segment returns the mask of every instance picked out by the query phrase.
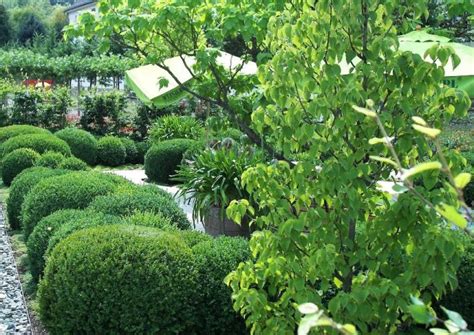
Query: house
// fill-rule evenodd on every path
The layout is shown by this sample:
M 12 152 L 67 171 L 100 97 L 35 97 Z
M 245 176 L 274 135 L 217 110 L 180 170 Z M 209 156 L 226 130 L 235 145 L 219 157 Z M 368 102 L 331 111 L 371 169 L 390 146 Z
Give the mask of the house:
M 97 5 L 97 1 L 93 0 L 76 0 L 75 3 L 65 10 L 65 12 L 68 16 L 69 22 L 71 24 L 77 24 L 79 16 L 84 13 L 87 12 L 91 12 L 96 14 L 97 15 L 98 10 Z

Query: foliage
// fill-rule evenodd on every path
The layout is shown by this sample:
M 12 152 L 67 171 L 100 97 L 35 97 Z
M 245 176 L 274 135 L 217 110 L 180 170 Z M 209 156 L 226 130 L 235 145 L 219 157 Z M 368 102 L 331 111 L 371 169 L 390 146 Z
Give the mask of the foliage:
M 11 125 L 13 126 L 9 126 L 0 128 L 0 144 L 2 144 L 6 141 L 11 138 L 19 135 L 34 134 L 49 134 L 51 133 L 47 130 L 33 126 L 29 125 Z
M 148 106 L 144 104 L 140 104 L 137 108 L 137 114 L 133 122 L 136 128 L 136 132 L 135 136 L 142 140 L 148 139 L 148 133 L 151 126 L 158 118 L 167 115 L 171 114 L 175 108 L 171 107 L 172 108 L 160 108 L 153 106 Z
M 202 220 L 208 213 L 211 208 L 216 207 L 220 208 L 223 216 L 225 210 L 232 200 L 245 198 L 249 198 L 249 195 L 241 185 L 241 175 L 249 168 L 254 166 L 259 163 L 263 162 L 263 156 L 260 152 L 250 148 L 234 146 L 230 148 L 224 146 L 216 149 L 207 149 L 196 155 L 193 162 L 181 165 L 174 180 L 180 182 L 180 189 L 179 194 L 189 200 L 193 199 L 193 218 Z
M 95 165 L 97 158 L 97 141 L 93 135 L 86 131 L 81 129 L 73 128 L 66 128 L 55 133 L 54 135 L 68 143 L 71 149 L 72 154 L 76 157 L 82 160 L 90 165 Z
M 34 167 L 22 171 L 14 180 L 10 188 L 9 196 L 6 202 L 7 204 L 7 212 L 9 225 L 11 229 L 15 230 L 21 228 L 21 208 L 26 196 L 29 192 L 37 183 L 50 177 L 67 173 L 63 170 L 57 170 L 41 167 Z
M 32 188 L 25 198 L 23 203 L 21 212 L 22 218 L 23 231 L 26 241 L 39 221 L 44 217 L 60 209 L 81 209 L 85 208 L 93 201 L 95 197 L 113 192 L 119 185 L 127 182 L 120 177 L 94 172 L 74 172 L 64 175 L 52 177 L 40 182 Z
M 150 138 L 153 144 L 156 144 L 164 140 L 177 139 L 188 139 L 199 140 L 204 133 L 204 129 L 201 123 L 193 117 L 187 116 L 180 116 L 170 115 L 166 116 L 160 117 L 151 128 L 150 133 Z
M 174 139 L 160 142 L 152 146 L 148 151 L 145 157 L 145 172 L 150 181 L 165 183 L 171 182 L 171 176 L 175 174 L 182 160 L 184 154 L 190 147 L 194 145 L 195 141 L 188 139 Z
M 118 166 L 124 164 L 126 159 L 126 149 L 119 137 L 107 136 L 104 137 L 100 138 L 97 144 L 98 162 L 101 164 L 108 166 Z
M 248 241 L 242 238 L 220 237 L 209 241 L 199 243 L 192 248 L 194 254 L 196 259 L 196 265 L 199 274 L 199 278 L 196 290 L 198 303 L 206 308 L 198 310 L 200 320 L 200 325 L 203 334 L 244 334 L 246 333 L 244 320 L 232 309 L 231 290 L 224 284 L 223 280 L 228 273 L 237 267 L 240 262 L 247 260 L 250 256 L 250 251 L 248 245 Z
M 2 180 L 5 185 L 10 186 L 15 177 L 21 172 L 26 169 L 34 166 L 36 161 L 40 158 L 39 154 L 32 150 L 27 148 L 21 148 L 13 151 L 6 155 L 2 160 Z
M 137 334 L 154 333 L 166 334 L 187 333 L 196 319 L 193 306 L 193 288 L 196 283 L 196 272 L 194 268 L 191 250 L 177 236 L 152 228 L 119 225 L 86 229 L 71 235 L 58 244 L 48 258 L 44 277 L 39 286 L 38 297 L 40 308 L 40 317 L 50 334 L 75 333 L 79 328 L 86 332 L 98 332 Z
M 21 43 L 25 43 L 29 41 L 36 35 L 43 35 L 46 33 L 46 29 L 44 25 L 36 14 L 32 13 L 25 13 L 21 18 L 21 19 L 18 23 L 18 33 L 17 38 Z
M 77 171 L 81 171 L 88 170 L 89 168 L 87 164 L 85 162 L 78 158 L 74 157 L 68 157 L 63 160 L 59 166 L 60 169 L 70 170 Z
M 29 263 L 29 267 L 32 277 L 35 282 L 39 282 L 40 276 L 42 275 L 45 263 L 45 258 L 44 258 L 50 239 L 61 226 L 73 220 L 80 220 L 86 217 L 91 220 L 103 220 L 105 216 L 88 211 L 73 209 L 66 209 L 64 210 L 59 210 L 41 219 L 38 224 L 34 229 L 29 238 L 27 244 L 27 248 Z
M 190 224 L 186 215 L 183 211 L 171 197 L 156 187 L 151 186 L 149 187 L 135 187 L 129 190 L 96 198 L 89 207 L 91 210 L 119 216 L 130 216 L 136 211 L 158 214 L 162 214 L 162 216 L 169 219 L 171 224 L 181 229 L 190 229 Z
M 134 164 L 140 162 L 140 159 L 138 151 L 135 143 L 132 139 L 122 137 L 120 139 L 125 148 L 126 154 L 126 163 Z
M 66 156 L 71 155 L 71 151 L 68 144 L 64 141 L 52 135 L 48 134 L 28 134 L 24 135 L 19 135 L 11 138 L 3 143 L 1 147 L 3 156 L 17 149 L 22 148 L 29 148 L 35 151 L 40 154 L 42 154 L 48 151 L 53 151 L 61 153 Z
M 137 150 L 137 163 L 143 164 L 145 159 L 145 156 L 147 152 L 150 148 L 151 146 L 150 142 L 146 141 L 142 142 L 135 142 L 135 143 Z
M 36 161 L 35 166 L 45 167 L 54 169 L 59 167 L 62 162 L 65 158 L 63 154 L 57 152 L 51 151 L 47 151 Z
M 4 45 L 10 40 L 12 32 L 12 28 L 10 22 L 8 13 L 2 3 L 0 6 L 0 31 L 2 31 L 2 33 L 0 36 L 0 46 Z

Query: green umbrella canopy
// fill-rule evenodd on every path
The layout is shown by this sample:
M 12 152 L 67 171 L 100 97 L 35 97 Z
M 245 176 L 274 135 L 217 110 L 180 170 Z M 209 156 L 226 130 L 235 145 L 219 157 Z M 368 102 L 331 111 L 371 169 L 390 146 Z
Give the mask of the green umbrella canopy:
M 133 90 L 139 99 L 146 104 L 164 107 L 175 103 L 184 98 L 188 94 L 180 87 L 179 83 L 183 84 L 187 83 L 193 79 L 192 68 L 196 62 L 195 58 L 186 56 L 178 57 L 180 56 L 164 60 L 164 65 L 171 70 L 175 78 L 165 70 L 155 65 L 147 65 L 132 69 L 126 72 L 125 80 L 128 87 Z M 257 73 L 257 65 L 252 62 L 245 62 L 241 59 L 224 52 L 221 52 L 217 59 L 217 63 L 230 70 L 240 69 L 239 73 L 243 75 L 252 75 Z

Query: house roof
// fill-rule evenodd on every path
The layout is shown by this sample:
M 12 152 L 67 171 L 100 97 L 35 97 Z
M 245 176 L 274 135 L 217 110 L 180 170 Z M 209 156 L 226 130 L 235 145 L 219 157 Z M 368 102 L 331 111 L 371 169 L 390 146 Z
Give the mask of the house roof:
M 81 9 L 81 8 L 95 3 L 97 1 L 93 0 L 79 0 L 65 10 L 66 13 Z

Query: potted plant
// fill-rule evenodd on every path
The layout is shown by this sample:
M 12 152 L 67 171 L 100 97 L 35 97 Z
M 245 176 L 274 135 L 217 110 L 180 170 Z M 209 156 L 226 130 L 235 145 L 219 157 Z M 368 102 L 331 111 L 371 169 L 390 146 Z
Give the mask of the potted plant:
M 207 233 L 213 236 L 221 235 L 236 236 L 250 236 L 248 221 L 244 219 L 239 226 L 226 217 L 225 210 L 232 200 L 245 198 L 249 200 L 249 195 L 241 185 L 241 175 L 247 169 L 263 160 L 263 155 L 251 147 L 242 147 L 224 142 L 215 148 L 207 148 L 196 154 L 192 160 L 186 162 L 182 165 L 174 179 L 181 183 L 178 195 L 190 201 L 194 200 L 193 218 L 201 220 Z

